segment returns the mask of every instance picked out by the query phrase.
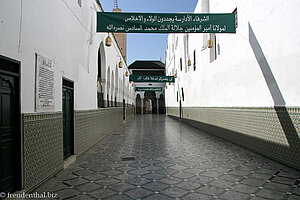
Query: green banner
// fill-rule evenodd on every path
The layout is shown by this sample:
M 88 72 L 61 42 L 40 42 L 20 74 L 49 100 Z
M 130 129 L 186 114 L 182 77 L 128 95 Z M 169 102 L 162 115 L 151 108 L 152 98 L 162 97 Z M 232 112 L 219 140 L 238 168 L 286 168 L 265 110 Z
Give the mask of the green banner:
M 102 12 L 97 12 L 97 32 L 134 33 L 236 33 L 235 17 L 235 13 L 202 14 L 186 13 L 130 13 Z
M 160 87 L 136 87 L 136 91 L 162 91 L 162 88 Z
M 150 76 L 134 75 L 130 75 L 129 77 L 129 81 L 140 82 L 175 82 L 175 77 L 173 76 Z

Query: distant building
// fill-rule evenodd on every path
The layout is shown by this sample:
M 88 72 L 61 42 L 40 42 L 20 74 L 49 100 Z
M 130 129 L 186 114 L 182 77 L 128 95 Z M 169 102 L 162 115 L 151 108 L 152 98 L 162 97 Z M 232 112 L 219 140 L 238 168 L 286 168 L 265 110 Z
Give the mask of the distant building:
M 175 84 L 171 84 L 165 92 L 167 115 L 180 118 L 186 122 L 250 149 L 299 169 L 300 163 L 299 133 L 300 129 L 299 123 L 300 87 L 299 77 L 300 71 L 300 62 L 299 58 L 300 46 L 300 28 L 296 25 L 300 16 L 298 9 L 300 5 L 300 1 L 284 1 L 280 0 L 268 1 L 253 0 L 249 1 L 235 1 L 199 0 L 194 13 L 236 13 L 236 34 L 169 34 L 166 55 L 166 75 L 178 75 Z M 208 48 L 208 39 L 213 41 L 213 48 Z
M 126 63 L 127 61 L 127 34 L 125 33 L 113 33 L 114 35 L 120 50 L 122 54 L 125 61 Z M 116 3 L 115 9 L 114 7 L 113 12 L 120 12 L 122 11 L 117 5 Z
M 165 106 L 164 89 L 167 83 L 159 82 L 133 82 L 136 89 L 135 95 L 136 101 L 136 113 L 139 114 L 154 113 L 165 114 Z M 160 61 L 146 61 L 138 60 L 133 63 L 128 67 L 132 75 L 147 76 L 165 76 L 165 64 Z M 143 88 L 139 91 L 138 88 Z
M 115 38 L 112 34 L 104 33 L 96 33 L 96 12 L 104 11 L 98 0 L 73 1 L 34 1 L 2 0 L 0 4 L 0 109 L 0 140 L 1 145 L 0 154 L 0 192 L 12 192 L 19 190 L 29 191 L 48 178 L 72 162 L 114 129 L 122 124 L 123 120 L 132 116 L 135 99 L 133 87 L 129 83 L 128 70 L 124 56 L 118 46 Z M 106 37 L 111 36 L 111 47 L 106 46 Z

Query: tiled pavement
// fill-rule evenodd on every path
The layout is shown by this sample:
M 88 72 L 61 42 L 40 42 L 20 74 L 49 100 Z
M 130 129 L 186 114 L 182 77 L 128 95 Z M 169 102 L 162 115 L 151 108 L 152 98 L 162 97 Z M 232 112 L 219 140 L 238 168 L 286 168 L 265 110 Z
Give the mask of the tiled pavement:
M 58 194 L 59 199 L 92 199 L 125 200 L 133 199 L 160 200 L 176 199 L 184 200 L 227 199 L 231 200 L 254 199 L 300 199 L 300 173 L 261 156 L 194 128 L 162 115 L 137 115 L 135 119 L 131 120 L 114 132 L 109 135 L 69 167 L 38 188 L 36 192 L 52 192 Z M 133 156 L 135 160 L 122 161 L 122 158 Z

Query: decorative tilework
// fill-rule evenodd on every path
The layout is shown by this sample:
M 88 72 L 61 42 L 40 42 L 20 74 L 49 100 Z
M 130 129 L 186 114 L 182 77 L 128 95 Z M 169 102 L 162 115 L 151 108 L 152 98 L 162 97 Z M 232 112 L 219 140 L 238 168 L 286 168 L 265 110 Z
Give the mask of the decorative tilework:
M 62 113 L 61 112 L 57 113 L 50 113 L 28 114 L 23 114 L 23 135 L 24 167 L 24 185 L 25 189 L 29 189 L 33 187 L 41 182 L 54 173 L 58 171 L 62 167 L 63 163 L 62 146 L 62 135 L 63 130 L 62 127 Z
M 38 188 L 36 192 L 40 193 L 50 191 L 58 194 L 56 199 L 116 199 L 125 200 L 130 199 L 157 200 L 194 199 L 198 200 L 209 199 L 249 199 L 253 197 L 259 199 L 269 198 L 274 199 L 292 199 L 298 197 L 299 191 L 294 185 L 299 177 L 300 173 L 282 165 L 216 137 L 187 125 L 181 123 L 163 115 L 136 115 L 134 120 L 130 120 L 103 139 L 89 151 L 78 159 L 69 169 L 65 170 Z M 121 159 L 127 156 L 133 156 L 136 160 L 125 161 Z
M 298 154 L 300 146 L 298 146 L 298 150 L 291 149 L 278 117 L 277 112 L 285 112 L 276 110 L 273 108 L 253 108 L 231 107 L 183 107 L 183 118 L 186 120 L 190 120 L 222 128 L 239 134 L 233 134 L 227 131 L 215 132 L 209 131 L 218 136 L 224 138 L 240 145 L 258 152 L 291 166 L 295 168 L 299 168 L 300 155 Z M 300 108 L 287 108 L 288 113 L 293 123 L 299 138 L 300 128 Z M 169 115 L 179 117 L 179 108 L 175 107 L 167 107 L 167 114 Z M 294 139 L 297 140 L 297 134 Z
M 96 110 L 82 111 L 76 111 L 75 114 L 75 154 L 78 156 L 82 155 L 86 151 L 109 133 L 113 131 L 113 130 L 121 125 L 123 121 L 122 112 L 122 107 L 113 107 L 111 108 L 101 108 Z

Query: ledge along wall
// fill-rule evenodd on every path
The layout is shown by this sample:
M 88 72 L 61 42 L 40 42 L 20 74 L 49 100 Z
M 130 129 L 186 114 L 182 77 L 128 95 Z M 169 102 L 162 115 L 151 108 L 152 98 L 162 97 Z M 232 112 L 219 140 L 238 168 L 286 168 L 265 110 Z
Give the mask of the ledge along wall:
M 116 107 L 114 108 L 106 108 L 94 110 L 84 111 L 76 111 L 75 114 L 75 153 L 78 157 L 83 154 L 107 135 L 113 131 L 121 125 L 123 121 L 122 112 L 122 107 Z
M 23 184 L 26 191 L 30 191 L 49 178 L 63 169 L 63 126 L 62 113 L 58 112 L 54 113 L 23 114 L 23 152 L 24 156 L 23 165 Z M 115 107 L 113 108 L 106 108 L 91 110 L 75 111 L 75 130 L 74 134 L 75 140 L 75 154 L 77 158 L 82 155 L 107 135 L 123 124 L 123 114 L 122 107 Z M 133 117 L 134 112 L 132 106 L 126 107 L 127 120 Z
M 248 149 L 258 153 L 296 169 L 300 170 L 299 138 L 300 128 L 300 108 L 286 108 L 288 114 L 287 116 L 285 110 L 264 107 L 258 108 L 226 107 L 183 107 L 183 122 L 222 138 Z M 286 123 L 286 126 L 292 126 L 287 122 L 291 120 L 297 134 L 286 136 L 285 130 L 287 128 L 282 126 L 282 122 Z M 179 107 L 167 107 L 167 115 L 179 119 Z M 290 140 L 294 142 L 292 144 Z

